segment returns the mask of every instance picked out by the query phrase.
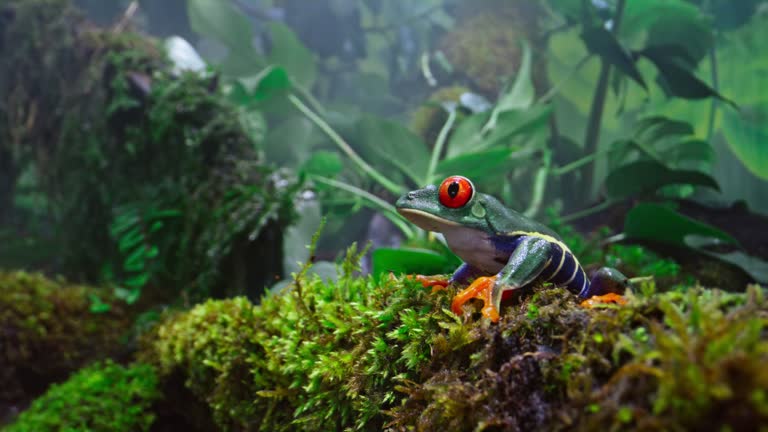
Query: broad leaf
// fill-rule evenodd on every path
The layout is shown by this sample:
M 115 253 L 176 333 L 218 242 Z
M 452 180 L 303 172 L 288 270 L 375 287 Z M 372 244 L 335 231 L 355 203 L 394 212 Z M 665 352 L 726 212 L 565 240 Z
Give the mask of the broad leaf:
M 329 151 L 317 151 L 312 153 L 312 155 L 302 166 L 301 171 L 309 175 L 315 175 L 332 178 L 341 172 L 343 168 L 343 163 L 338 153 Z
M 304 88 L 310 90 L 314 84 L 317 73 L 316 65 L 311 51 L 305 47 L 293 31 L 287 26 L 283 24 L 273 22 L 269 24 L 272 45 L 270 54 L 267 60 L 272 64 L 284 67 L 293 81 Z
M 467 153 L 451 158 L 443 160 L 438 164 L 436 172 L 437 176 L 462 175 L 471 178 L 477 182 L 481 182 L 486 179 L 495 177 L 502 178 L 506 167 L 511 164 L 510 157 L 516 150 L 511 148 L 493 148 L 473 153 Z
M 523 43 L 522 58 L 521 64 L 515 79 L 511 85 L 506 87 L 501 94 L 494 110 L 495 112 L 500 113 L 510 110 L 523 110 L 529 108 L 534 100 L 534 89 L 531 74 L 531 50 L 528 43 Z
M 313 134 L 314 128 L 313 124 L 307 119 L 303 117 L 291 117 L 274 128 L 270 130 L 265 139 L 264 146 L 266 157 L 269 162 L 295 167 L 305 161 L 311 154 L 311 147 L 317 135 Z
M 633 208 L 626 216 L 624 224 L 624 232 L 628 237 L 636 239 L 647 240 L 679 247 L 687 247 L 685 240 L 686 236 L 695 235 L 717 238 L 727 243 L 738 244 L 733 237 L 717 228 L 682 215 L 666 206 L 652 203 L 642 203 Z
M 361 152 L 369 156 L 370 161 L 378 165 L 388 166 L 398 169 L 411 179 L 415 185 L 424 185 L 424 173 L 429 163 L 429 154 L 426 146 L 419 137 L 399 123 L 369 115 L 362 118 L 358 125 L 358 131 L 362 146 Z
M 372 251 L 372 259 L 373 265 L 372 274 L 377 277 L 380 275 L 391 272 L 395 274 L 443 274 L 451 272 L 455 269 L 455 261 L 451 258 L 426 249 L 405 249 L 380 248 Z
M 741 113 L 730 110 L 723 110 L 723 130 L 727 144 L 740 161 L 750 172 L 764 180 L 768 180 L 768 102 L 750 109 L 746 109 Z
M 718 92 L 698 78 L 688 69 L 682 66 L 677 61 L 657 52 L 645 51 L 639 53 L 646 57 L 656 66 L 660 73 L 660 84 L 665 91 L 670 95 L 687 99 L 702 99 L 713 97 L 728 103 L 737 108 L 736 104 L 718 93 Z
M 708 175 L 697 171 L 671 169 L 655 161 L 638 161 L 620 167 L 609 174 L 605 182 L 608 195 L 616 200 L 639 194 L 654 192 L 664 186 L 685 184 L 689 185 L 707 187 L 717 190 L 720 190 L 715 180 Z
M 254 36 L 251 24 L 245 16 L 234 9 L 231 2 L 223 2 L 219 0 L 187 0 L 187 10 L 191 27 L 199 34 L 213 39 L 228 47 L 228 57 L 222 65 L 223 72 L 237 76 L 242 76 L 251 73 L 261 65 L 261 61 L 252 44 Z
M 483 127 L 489 117 L 487 113 L 475 114 L 465 119 L 453 133 L 446 153 L 448 157 L 454 157 L 466 153 L 473 153 L 498 146 L 508 146 L 510 140 L 518 136 L 536 133 L 547 127 L 549 118 L 552 112 L 552 105 L 539 104 L 527 110 L 506 111 L 500 114 L 494 128 L 484 134 Z
M 716 238 L 700 236 L 701 235 L 687 235 L 684 240 L 687 245 L 699 252 L 736 266 L 742 269 L 756 281 L 760 283 L 768 283 L 768 262 L 740 251 L 722 252 L 718 252 L 707 249 L 710 246 L 718 246 L 722 244 L 721 240 Z
M 581 37 L 590 52 L 601 57 L 604 60 L 632 79 L 642 87 L 647 90 L 647 86 L 635 64 L 635 62 L 629 51 L 625 49 L 612 33 L 602 27 L 596 27 L 584 30 Z

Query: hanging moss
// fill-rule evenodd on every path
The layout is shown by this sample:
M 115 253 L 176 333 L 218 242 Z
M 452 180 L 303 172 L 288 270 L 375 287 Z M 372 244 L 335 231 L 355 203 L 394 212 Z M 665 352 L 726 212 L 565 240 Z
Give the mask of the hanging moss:
M 4 430 L 8 432 L 42 432 L 67 431 L 90 432 L 134 431 L 148 431 L 154 420 L 154 415 L 151 410 L 152 405 L 159 395 L 155 373 L 150 366 L 137 364 L 127 368 L 108 361 L 103 363 L 98 363 L 81 370 L 62 383 L 54 385 L 18 417 L 17 421 Z
M 736 429 L 745 422 L 768 421 L 764 395 L 768 376 L 759 365 L 767 361 L 768 345 L 764 336 L 768 307 L 761 288 L 754 286 L 745 294 L 730 294 L 694 286 L 686 292 L 656 293 L 653 282 L 640 286 L 627 307 L 581 308 L 573 295 L 562 289 L 539 287 L 507 307 L 499 324 L 493 326 L 476 312 L 461 319 L 448 311 L 453 289 L 433 294 L 406 279 L 384 278 L 380 281 L 352 276 L 354 259 L 349 259 L 337 284 L 299 277 L 291 290 L 268 297 L 257 307 L 244 299 L 206 302 L 190 311 L 168 317 L 145 341 L 141 359 L 157 366 L 165 386 L 178 378 L 197 399 L 206 402 L 221 430 L 379 430 L 383 428 L 427 430 L 691 430 L 708 423 Z
M 21 272 L 0 272 L 0 366 L 0 400 L 19 400 L 40 392 L 51 382 L 63 378 L 72 371 L 91 361 L 120 353 L 122 346 L 121 337 L 130 326 L 130 314 L 101 290 L 79 285 L 71 285 L 59 280 L 51 280 L 41 275 Z M 91 307 L 99 296 L 98 304 L 109 311 L 92 312 Z

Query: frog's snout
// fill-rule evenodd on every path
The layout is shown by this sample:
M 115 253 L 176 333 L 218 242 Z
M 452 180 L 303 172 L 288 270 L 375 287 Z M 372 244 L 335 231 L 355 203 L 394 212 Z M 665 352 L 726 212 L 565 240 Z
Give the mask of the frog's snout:
M 415 193 L 413 192 L 408 192 L 406 195 L 406 199 L 409 200 L 413 200 L 415 197 Z

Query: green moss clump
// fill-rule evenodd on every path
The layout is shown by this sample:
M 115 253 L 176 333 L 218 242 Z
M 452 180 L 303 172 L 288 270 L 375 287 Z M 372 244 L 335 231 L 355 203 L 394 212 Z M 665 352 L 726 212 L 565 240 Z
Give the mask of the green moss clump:
M 0 272 L 0 366 L 0 400 L 17 400 L 41 391 L 52 381 L 59 379 L 88 362 L 114 354 L 122 347 L 120 337 L 130 326 L 129 313 L 101 291 L 90 287 L 67 284 L 62 281 L 49 279 L 41 275 L 22 272 Z M 93 299 L 99 296 L 104 296 L 102 305 L 111 306 L 107 312 L 95 313 L 90 310 Z
M 758 366 L 768 361 L 768 344 L 764 336 L 768 305 L 760 287 L 751 287 L 747 294 L 732 294 L 693 286 L 686 292 L 656 293 L 653 282 L 643 283 L 625 307 L 581 308 L 573 295 L 560 288 L 535 287 L 504 308 L 501 322 L 494 325 L 479 317 L 479 307 L 459 318 L 448 310 L 454 289 L 432 293 L 407 279 L 384 278 L 380 281 L 354 276 L 354 256 L 342 265 L 339 283 L 328 283 L 300 275 L 290 290 L 267 297 L 256 307 L 245 299 L 210 301 L 187 312 L 169 316 L 145 340 L 140 359 L 156 365 L 165 384 L 181 377 L 187 389 L 211 408 L 217 424 L 224 430 L 379 430 L 383 428 L 427 430 L 551 430 L 568 429 L 687 430 L 701 426 L 703 421 L 736 428 L 744 422 L 768 421 L 764 391 L 768 374 Z
M 92 365 L 74 374 L 65 382 L 54 385 L 43 395 L 34 401 L 31 406 L 18 417 L 17 421 L 5 429 L 6 432 L 76 431 L 81 432 L 148 431 L 154 420 L 154 415 L 151 410 L 154 400 L 158 398 L 157 378 L 151 366 L 138 364 L 126 367 L 108 361 Z
M 430 339 L 440 331 L 439 322 L 453 319 L 450 314 L 436 307 L 435 298 L 417 284 L 385 279 L 378 283 L 368 278 L 352 277 L 359 255 L 353 255 L 341 268 L 341 283 L 327 283 L 317 279 L 309 280 L 300 275 L 292 288 L 283 293 L 266 297 L 258 307 L 243 298 L 220 301 L 209 301 L 187 312 L 170 317 L 148 336 L 140 359 L 155 364 L 165 380 L 182 375 L 188 389 L 211 407 L 216 422 L 224 430 L 238 429 L 257 430 L 341 430 L 345 428 L 378 429 L 389 419 L 381 409 L 394 406 L 404 395 L 395 389 L 397 383 L 418 379 L 420 368 L 430 360 Z M 447 302 L 446 293 L 436 296 Z

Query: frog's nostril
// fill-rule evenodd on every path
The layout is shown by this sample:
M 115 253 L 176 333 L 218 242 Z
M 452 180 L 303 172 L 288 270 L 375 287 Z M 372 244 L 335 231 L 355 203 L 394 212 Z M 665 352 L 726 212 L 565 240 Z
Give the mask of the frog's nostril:
M 406 198 L 407 196 L 407 199 L 411 200 L 415 198 L 415 196 L 414 192 L 408 192 Z

